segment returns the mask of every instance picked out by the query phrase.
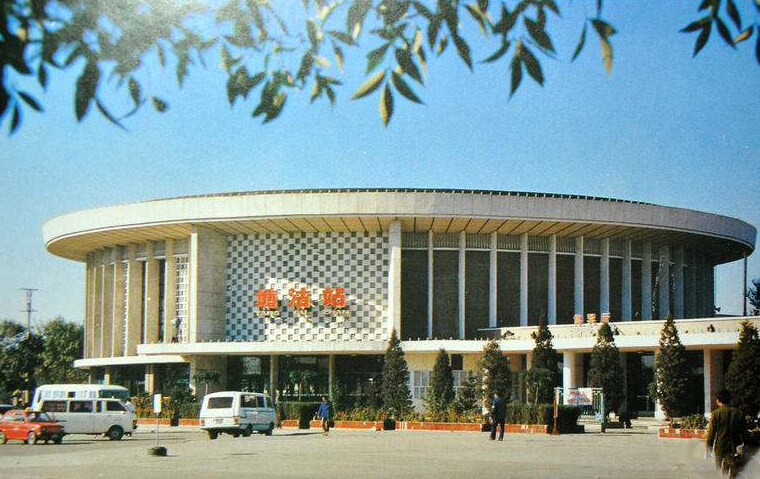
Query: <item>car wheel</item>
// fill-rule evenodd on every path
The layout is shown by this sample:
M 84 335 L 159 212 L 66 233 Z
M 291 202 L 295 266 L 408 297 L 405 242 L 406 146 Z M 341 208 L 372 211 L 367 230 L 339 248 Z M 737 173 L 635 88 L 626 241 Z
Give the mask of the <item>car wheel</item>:
M 4 431 L 0 431 L 0 444 L 6 444 L 7 442 L 7 437 Z
M 241 433 L 238 431 L 236 431 L 232 433 L 233 437 L 235 438 L 239 437 Z
M 35 445 L 37 443 L 38 439 L 36 434 L 34 431 L 30 431 L 27 436 L 27 444 L 31 445 Z
M 274 428 L 274 424 L 270 424 L 269 428 L 266 430 L 265 435 L 268 436 L 272 436 Z
M 54 444 L 61 444 L 62 442 L 62 438 L 55 438 L 57 439 L 53 439 Z
M 108 439 L 114 441 L 119 440 L 122 438 L 123 434 L 123 430 L 121 427 L 117 426 L 113 426 L 108 430 L 107 435 Z
M 215 431 L 208 431 L 208 435 L 210 440 L 214 440 L 217 439 L 218 435 L 219 434 Z
M 252 433 L 252 426 L 249 424 L 243 431 L 242 433 L 243 437 L 250 437 Z

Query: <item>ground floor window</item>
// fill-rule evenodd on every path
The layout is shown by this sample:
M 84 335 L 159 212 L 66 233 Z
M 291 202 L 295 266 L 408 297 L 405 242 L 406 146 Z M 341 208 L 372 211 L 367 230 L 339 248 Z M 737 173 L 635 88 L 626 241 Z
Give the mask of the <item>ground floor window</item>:
M 270 379 L 270 366 L 271 360 L 269 356 L 229 356 L 227 359 L 227 388 L 231 390 L 257 392 L 271 392 Z

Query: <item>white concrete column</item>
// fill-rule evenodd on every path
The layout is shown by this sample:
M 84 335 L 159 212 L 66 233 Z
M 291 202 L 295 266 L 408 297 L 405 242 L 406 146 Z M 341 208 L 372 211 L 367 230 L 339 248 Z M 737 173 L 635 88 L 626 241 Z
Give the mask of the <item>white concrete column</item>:
M 112 329 L 113 325 L 114 287 L 114 267 L 111 261 L 112 257 L 112 251 L 110 248 L 105 250 L 104 254 L 103 277 L 102 302 L 102 312 L 101 335 L 100 344 L 101 342 L 101 353 L 102 357 L 110 357 L 112 354 L 112 346 L 113 340 Z
M 565 351 L 563 354 L 563 381 L 564 397 L 568 398 L 568 389 L 577 387 L 576 377 L 577 359 L 577 353 L 573 351 Z
M 112 384 L 112 370 L 109 366 L 104 368 L 104 373 L 103 384 L 108 385 Z
M 93 265 L 92 254 L 88 254 L 86 262 L 85 308 L 84 327 L 84 339 L 83 354 L 84 358 L 88 358 L 92 357 L 92 353 L 91 349 L 92 343 L 91 336 L 94 325 L 93 320 L 93 298 L 92 298 L 94 289 L 93 278 L 94 274 L 93 269 Z
M 556 314 L 557 306 L 556 298 L 557 290 L 557 239 L 556 235 L 552 235 L 549 239 L 548 275 L 547 302 L 547 320 L 548 325 L 557 325 L 557 320 Z
M 662 407 L 661 403 L 658 399 L 654 399 L 654 415 L 655 419 L 662 420 L 666 420 L 666 415 L 664 410 Z M 657 358 L 659 354 L 659 350 L 655 350 L 654 353 L 655 375 L 656 375 L 656 370 Z M 655 379 L 656 381 L 656 376 Z
M 525 233 L 520 236 L 520 318 L 520 326 L 528 326 L 528 234 Z
M 154 255 L 154 247 L 153 242 L 149 241 L 146 245 L 147 258 L 145 263 L 146 271 L 145 276 L 146 280 L 145 285 L 146 289 L 145 300 L 145 304 L 146 310 L 144 316 L 143 329 L 144 327 L 144 339 L 146 344 L 153 344 L 158 342 L 159 318 L 159 272 L 160 274 L 159 262 Z
M 103 357 L 102 352 L 101 331 L 102 333 L 102 311 L 103 289 L 103 256 L 102 251 L 97 253 L 96 258 L 94 271 L 95 275 L 93 301 L 94 299 L 93 316 L 94 320 L 93 337 L 93 357 Z
M 113 307 L 111 348 L 112 356 L 117 357 L 124 355 L 124 343 L 123 339 L 124 329 L 124 316 L 125 312 L 124 307 L 125 302 L 124 291 L 124 266 L 121 252 L 121 248 L 117 247 L 115 251 L 113 288 Z
M 580 236 L 575 238 L 574 276 L 574 314 L 584 316 L 584 236 Z
M 148 364 L 145 366 L 144 385 L 145 393 L 149 394 L 153 394 L 155 392 L 155 388 L 157 384 L 157 376 L 156 365 L 152 364 Z
M 465 339 L 466 293 L 466 235 L 465 231 L 461 231 L 459 235 L 459 258 L 458 279 L 458 297 L 459 329 L 459 339 Z
M 433 233 L 431 229 L 428 233 L 428 318 L 427 339 L 433 339 L 433 333 L 434 283 L 434 260 L 433 237 Z
M 126 335 L 127 341 L 125 355 L 130 356 L 136 356 L 136 348 L 141 339 L 142 310 L 143 306 L 142 295 L 143 281 L 143 263 L 136 260 L 136 244 L 130 244 L 127 249 L 128 255 L 128 273 L 127 280 L 129 284 L 128 289 L 127 314 Z
M 498 321 L 497 322 L 498 306 L 497 300 L 498 288 L 497 282 L 498 279 L 497 232 L 492 232 L 490 236 L 489 290 L 489 327 L 493 328 L 497 327 Z
M 714 388 L 714 361 L 713 350 L 706 348 L 703 351 L 703 379 L 704 401 L 704 410 L 705 414 L 709 414 L 713 409 L 714 397 L 717 392 Z
M 177 288 L 177 282 L 176 261 L 174 256 L 175 242 L 171 239 L 165 240 L 165 278 L 164 301 L 163 343 L 171 343 L 174 337 L 178 335 L 174 324 L 174 320 L 177 315 L 177 302 L 176 298 Z
M 387 322 L 388 336 L 390 337 L 391 332 L 394 328 L 397 334 L 401 333 L 400 325 L 401 311 L 401 223 L 397 220 L 390 222 L 389 231 L 389 238 L 390 258 L 388 287 L 389 301 Z
M 659 314 L 659 319 L 665 319 L 671 313 L 670 306 L 670 249 L 668 245 L 662 245 L 659 247 L 658 292 Z
M 623 244 L 622 278 L 622 306 L 621 319 L 624 321 L 631 321 L 633 316 L 632 311 L 632 240 L 625 240 Z
M 602 315 L 610 312 L 610 300 L 609 296 L 610 284 L 610 277 L 609 273 L 610 269 L 610 241 L 608 237 L 601 240 L 600 278 L 600 321 Z
M 674 308 L 673 312 L 675 319 L 685 319 L 684 304 L 684 249 L 680 247 L 674 250 L 674 269 Z
M 652 263 L 652 247 L 651 243 L 647 242 L 642 244 L 642 256 L 641 279 L 641 320 L 650 320 L 653 318 L 652 303 L 652 279 L 651 275 Z
M 223 340 L 225 336 L 225 284 L 226 262 L 226 239 L 224 235 L 208 228 L 193 226 L 189 244 L 189 277 L 188 342 L 195 342 L 215 340 Z M 389 270 L 389 315 L 394 312 L 396 330 L 399 334 L 400 313 L 400 229 L 394 235 L 392 222 L 390 238 L 392 246 L 395 240 L 396 247 L 391 247 L 391 260 Z

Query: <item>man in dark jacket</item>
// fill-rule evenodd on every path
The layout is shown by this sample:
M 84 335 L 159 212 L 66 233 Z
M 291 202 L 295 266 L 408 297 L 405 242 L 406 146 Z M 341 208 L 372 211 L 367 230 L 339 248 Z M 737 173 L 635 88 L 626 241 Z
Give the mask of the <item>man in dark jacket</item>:
M 503 441 L 505 427 L 506 411 L 506 398 L 500 396 L 499 392 L 495 392 L 491 408 L 491 415 L 492 423 L 490 439 L 495 441 L 497 425 L 500 427 L 499 441 Z
M 725 389 L 716 393 L 716 402 L 718 406 L 712 413 L 708 429 L 706 443 L 708 450 L 713 452 L 717 467 L 730 477 L 735 477 L 737 471 L 738 463 L 736 456 L 737 447 L 743 443 L 744 439 L 745 422 L 742 414 L 738 409 L 728 406 L 730 399 L 730 393 Z

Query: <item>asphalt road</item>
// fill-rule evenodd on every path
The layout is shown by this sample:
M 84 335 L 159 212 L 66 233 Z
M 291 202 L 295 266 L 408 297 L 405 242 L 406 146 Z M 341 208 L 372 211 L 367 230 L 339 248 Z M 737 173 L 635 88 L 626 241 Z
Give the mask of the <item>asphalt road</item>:
M 505 442 L 489 441 L 487 434 L 461 432 L 333 430 L 328 438 L 316 431 L 279 430 L 271 437 L 256 434 L 249 438 L 235 438 L 225 435 L 212 442 L 196 428 L 161 428 L 160 444 L 168 448 L 168 458 L 150 457 L 147 450 L 156 444 L 152 429 L 141 426 L 141 431 L 119 442 L 87 436 L 67 436 L 61 445 L 25 445 L 20 442 L 12 442 L 0 447 L 0 478 L 126 478 L 135 479 L 168 478 L 197 479 L 258 477 L 273 478 L 478 478 L 653 478 L 719 478 L 711 460 L 704 460 L 704 444 L 697 440 L 661 439 L 641 431 L 630 431 L 558 436 L 515 434 L 507 435 Z M 760 463 L 756 457 L 745 471 L 745 478 L 760 478 Z

